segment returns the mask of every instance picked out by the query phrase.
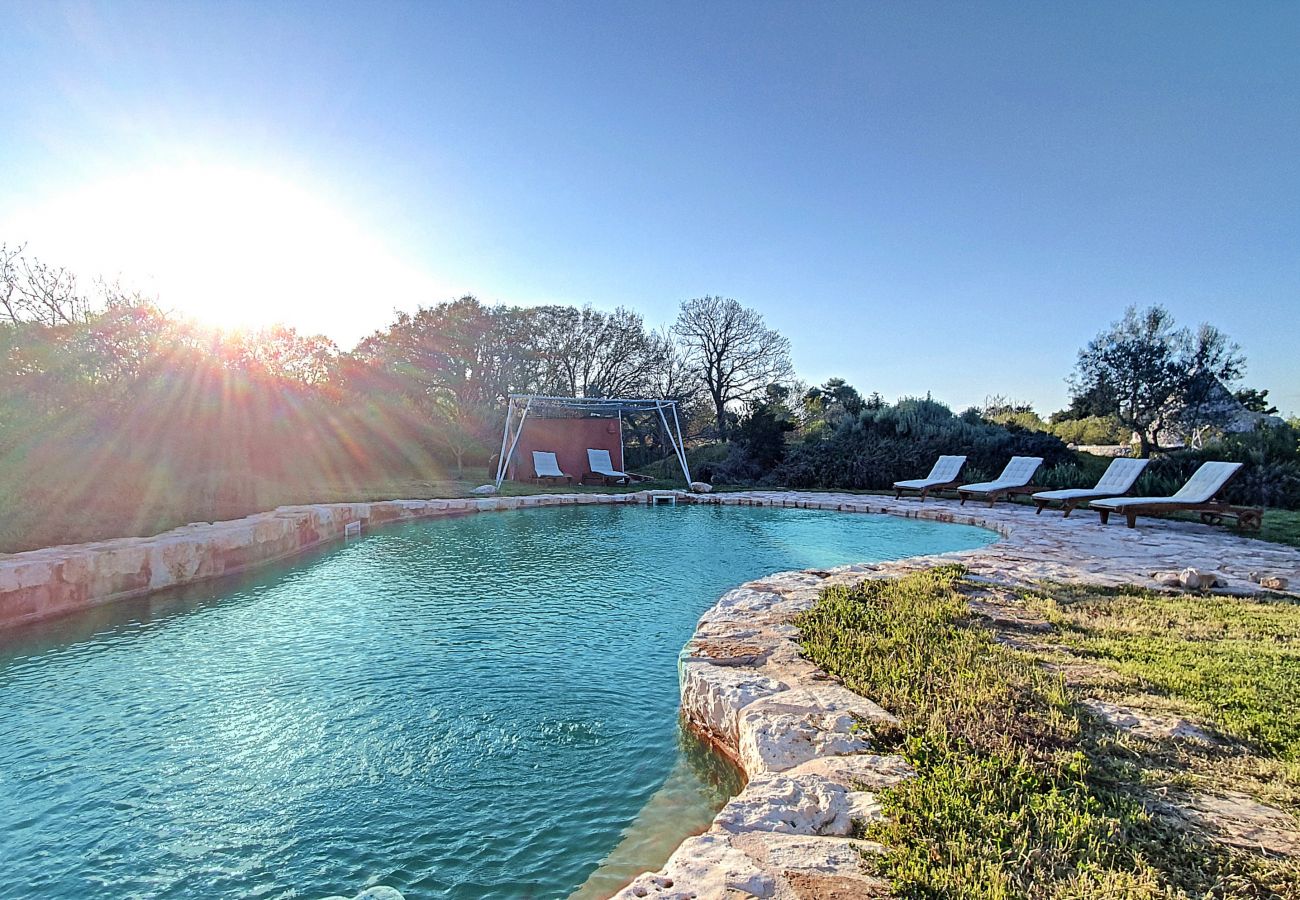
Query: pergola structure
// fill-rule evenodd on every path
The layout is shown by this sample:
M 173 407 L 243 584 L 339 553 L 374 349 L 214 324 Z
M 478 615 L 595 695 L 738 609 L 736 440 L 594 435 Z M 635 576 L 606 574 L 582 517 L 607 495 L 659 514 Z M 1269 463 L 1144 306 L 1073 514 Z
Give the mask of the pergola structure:
M 498 488 L 504 480 L 527 419 L 531 416 L 543 418 L 615 418 L 619 419 L 621 441 L 621 422 L 625 413 L 655 412 L 676 455 L 688 484 L 691 480 L 680 423 L 677 401 L 664 399 L 583 398 L 512 394 L 509 399 L 495 483 Z

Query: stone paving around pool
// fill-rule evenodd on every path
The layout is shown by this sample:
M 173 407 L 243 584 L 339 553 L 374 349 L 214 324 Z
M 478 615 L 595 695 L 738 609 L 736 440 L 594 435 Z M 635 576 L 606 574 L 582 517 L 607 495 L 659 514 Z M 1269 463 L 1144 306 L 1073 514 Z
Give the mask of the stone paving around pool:
M 744 790 L 724 807 L 706 833 L 685 840 L 660 872 L 642 874 L 616 895 L 617 900 L 648 897 L 670 900 L 752 897 L 785 900 L 887 895 L 887 886 L 865 872 L 863 855 L 886 852 L 880 845 L 850 837 L 855 819 L 866 823 L 881 815 L 874 793 L 912 775 L 902 757 L 875 755 L 854 724 L 892 719 L 888 711 L 842 687 L 799 655 L 792 618 L 813 605 L 826 585 L 896 575 L 942 562 L 962 562 L 976 578 L 1007 585 L 1028 585 L 1040 580 L 1161 588 L 1155 575 L 1190 568 L 1214 574 L 1226 593 L 1258 594 L 1260 577 L 1285 577 L 1294 588 L 1300 573 L 1300 550 L 1253 540 L 1198 524 L 1149 521 L 1132 530 L 1114 524 L 1102 528 L 1095 515 L 1036 514 L 1024 506 L 964 507 L 944 501 L 922 503 L 856 495 L 748 492 L 698 498 L 701 502 L 822 508 L 912 516 L 990 527 L 1004 538 L 982 549 L 874 565 L 849 565 L 825 571 L 778 573 L 729 591 L 701 619 L 681 662 L 682 711 L 689 725 L 737 762 L 749 780 Z
M 1008 585 L 1027 585 L 1041 580 L 1160 588 L 1171 573 L 1190 568 L 1214 577 L 1220 591 L 1238 594 L 1261 594 L 1260 579 L 1285 578 L 1292 598 L 1300 596 L 1300 551 L 1194 523 L 1142 520 L 1135 530 L 1116 523 L 1102 527 L 1095 514 L 1080 510 L 1068 518 L 1018 505 L 960 507 L 954 500 L 898 500 L 873 495 L 754 491 L 703 495 L 674 492 L 676 502 L 794 507 L 898 515 L 988 527 L 1003 537 L 982 549 L 875 565 L 849 565 L 825 571 L 778 573 L 729 591 L 702 617 L 681 661 L 682 709 L 688 723 L 738 763 L 749 778 L 745 789 L 720 812 L 707 832 L 684 841 L 661 872 L 643 874 L 615 896 L 619 898 L 823 898 L 865 896 L 884 888 L 862 870 L 862 855 L 884 849 L 849 837 L 853 822 L 879 816 L 875 793 L 911 775 L 901 757 L 874 755 L 853 724 L 890 719 L 889 712 L 837 684 L 798 654 L 793 616 L 811 607 L 825 585 L 894 575 L 942 562 L 962 562 L 975 578 Z M 0 628 L 255 567 L 341 537 L 352 522 L 371 527 L 392 521 L 567 504 L 649 503 L 664 491 L 621 494 L 559 494 L 462 500 L 423 500 L 288 507 L 230 522 L 192 524 L 155 537 L 123 539 L 0 556 Z

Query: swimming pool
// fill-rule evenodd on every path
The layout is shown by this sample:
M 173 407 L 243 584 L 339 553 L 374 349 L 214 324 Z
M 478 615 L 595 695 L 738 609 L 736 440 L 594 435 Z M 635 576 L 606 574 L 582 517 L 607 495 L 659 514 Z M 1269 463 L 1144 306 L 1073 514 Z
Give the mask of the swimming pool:
M 728 770 L 678 732 L 676 657 L 699 615 L 729 586 L 775 571 L 981 547 L 996 536 L 982 529 L 907 519 L 816 510 L 688 506 L 569 506 L 398 525 L 250 578 L 107 608 L 22 631 L 0 644 L 0 897 L 319 897 L 381 883 L 410 897 L 564 897 L 579 888 L 642 812 L 668 799 L 682 828 L 701 827 L 736 784 Z M 627 860 L 619 864 L 654 867 L 663 859 Z

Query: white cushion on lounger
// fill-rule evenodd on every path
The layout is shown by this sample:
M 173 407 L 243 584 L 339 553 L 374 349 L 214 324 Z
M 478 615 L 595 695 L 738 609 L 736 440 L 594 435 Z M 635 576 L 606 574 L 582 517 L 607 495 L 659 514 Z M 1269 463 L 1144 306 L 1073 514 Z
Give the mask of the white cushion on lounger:
M 1010 488 L 1021 487 L 1027 485 L 1044 460 L 1039 457 L 1012 457 L 998 478 L 989 482 L 969 484 L 960 486 L 959 490 L 973 492 L 988 492 Z
M 1066 489 L 1038 492 L 1032 495 L 1035 500 L 1064 500 L 1110 497 L 1124 494 L 1130 489 L 1150 460 L 1141 459 L 1117 458 L 1111 462 L 1104 474 L 1093 488 Z
M 568 477 L 559 468 L 556 454 L 552 452 L 538 451 L 533 451 L 532 454 L 535 472 L 537 477 Z
M 627 474 L 613 468 L 611 456 L 608 450 L 587 449 L 587 453 L 591 472 L 609 477 L 630 478 Z
M 967 458 L 967 456 L 940 456 L 929 473 L 925 478 L 894 482 L 894 487 L 920 489 L 937 484 L 946 484 L 956 479 Z

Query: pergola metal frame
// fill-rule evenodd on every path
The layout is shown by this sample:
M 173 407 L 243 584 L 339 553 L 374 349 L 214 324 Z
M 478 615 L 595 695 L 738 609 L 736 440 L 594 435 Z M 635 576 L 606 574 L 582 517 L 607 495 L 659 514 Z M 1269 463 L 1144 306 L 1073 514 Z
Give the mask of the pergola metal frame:
M 664 399 L 598 398 L 581 398 L 518 394 L 510 394 L 495 484 L 500 489 L 522 433 L 525 421 L 531 411 L 539 415 L 561 410 L 571 412 L 617 416 L 621 420 L 625 412 L 656 412 L 680 464 L 688 485 L 691 480 L 680 423 L 677 401 Z M 669 411 L 673 419 L 670 426 L 668 417 Z

